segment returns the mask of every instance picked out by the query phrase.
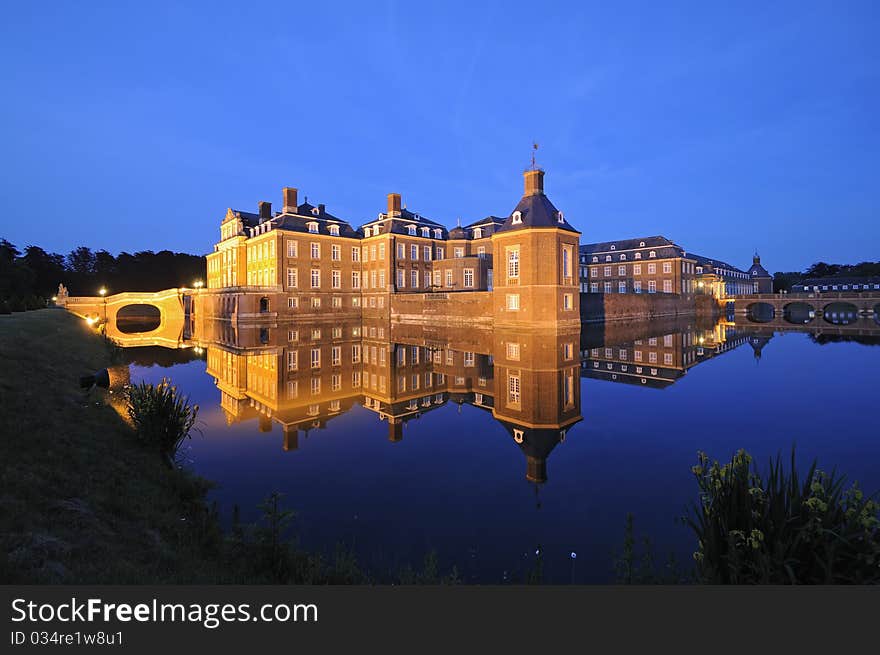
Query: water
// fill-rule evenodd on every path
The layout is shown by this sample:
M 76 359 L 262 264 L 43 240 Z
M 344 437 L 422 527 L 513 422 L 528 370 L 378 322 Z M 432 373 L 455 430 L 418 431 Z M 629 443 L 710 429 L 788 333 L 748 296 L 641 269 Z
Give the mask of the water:
M 259 519 L 258 505 L 272 490 L 284 493 L 284 504 L 296 510 L 295 529 L 303 546 L 331 553 L 340 541 L 353 549 L 364 568 L 383 572 L 421 563 L 427 551 L 436 550 L 443 572 L 455 565 L 464 581 L 486 583 L 522 580 L 541 556 L 546 582 L 612 583 L 614 554 L 621 550 L 627 512 L 634 515 L 637 535 L 650 537 L 657 560 L 673 554 L 685 569 L 690 566 L 696 541 L 679 519 L 695 498 L 696 484 L 690 471 L 700 449 L 719 460 L 744 447 L 762 464 L 779 452 L 787 458 L 795 444 L 802 469 L 816 457 L 824 470 L 839 469 L 869 492 L 880 490 L 880 438 L 876 407 L 880 325 L 851 330 L 826 326 L 834 335 L 817 336 L 816 329 L 780 334 L 773 327 L 691 320 L 587 326 L 578 334 L 485 332 L 387 324 L 273 326 L 267 330 L 211 326 L 185 350 L 133 349 L 132 381 L 170 378 L 200 406 L 200 431 L 188 444 L 189 467 L 219 485 L 211 493 L 226 520 L 237 504 L 245 522 Z M 313 348 L 320 349 L 320 368 L 311 369 Z M 297 351 L 296 371 L 287 371 L 291 351 Z M 355 345 L 361 362 L 351 362 Z M 362 386 L 351 388 L 359 373 Z

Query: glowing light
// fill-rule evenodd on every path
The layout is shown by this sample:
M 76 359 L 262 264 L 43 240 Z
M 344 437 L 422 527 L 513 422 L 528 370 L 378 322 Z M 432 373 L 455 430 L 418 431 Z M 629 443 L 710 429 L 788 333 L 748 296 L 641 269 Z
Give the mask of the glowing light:
M 57 301 L 57 296 L 54 296 L 50 299 L 54 302 Z
M 99 293 L 102 297 L 106 295 L 107 293 L 107 289 L 104 287 L 102 287 L 99 291 Z
M 198 289 L 202 288 L 204 286 L 204 282 L 201 280 L 196 280 L 193 284 L 194 287 Z

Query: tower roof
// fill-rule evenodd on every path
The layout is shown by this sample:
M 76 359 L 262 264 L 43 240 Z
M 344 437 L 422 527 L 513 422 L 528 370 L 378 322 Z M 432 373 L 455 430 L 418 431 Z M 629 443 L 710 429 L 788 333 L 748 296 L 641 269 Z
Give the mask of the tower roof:
M 553 227 L 578 233 L 578 231 L 566 221 L 563 215 L 546 196 L 543 190 L 543 181 L 544 171 L 540 169 L 531 169 L 524 172 L 525 193 L 513 211 L 495 232 L 500 232 L 526 228 L 545 227 Z

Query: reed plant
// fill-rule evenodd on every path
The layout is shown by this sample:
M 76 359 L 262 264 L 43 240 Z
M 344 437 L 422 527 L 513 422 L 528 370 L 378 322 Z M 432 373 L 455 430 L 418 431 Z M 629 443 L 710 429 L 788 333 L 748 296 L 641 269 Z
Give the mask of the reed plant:
M 199 408 L 197 404 L 191 404 L 188 396 L 184 395 L 164 377 L 159 384 L 151 384 L 144 382 L 129 387 L 127 391 L 127 412 L 134 426 L 139 440 L 150 447 L 156 448 L 172 467 L 183 440 L 189 437 L 195 423 Z
M 705 453 L 698 453 L 698 464 L 691 469 L 699 485 L 700 497 L 684 520 L 697 536 L 698 548 L 694 554 L 698 581 L 712 584 L 880 584 L 880 505 L 872 498 L 866 497 L 855 483 L 846 490 L 845 479 L 834 472 L 826 474 L 813 463 L 803 478 L 798 476 L 793 450 L 789 471 L 784 470 L 781 455 L 770 461 L 766 479 L 760 474 L 748 453 L 740 449 L 727 464 L 711 461 Z

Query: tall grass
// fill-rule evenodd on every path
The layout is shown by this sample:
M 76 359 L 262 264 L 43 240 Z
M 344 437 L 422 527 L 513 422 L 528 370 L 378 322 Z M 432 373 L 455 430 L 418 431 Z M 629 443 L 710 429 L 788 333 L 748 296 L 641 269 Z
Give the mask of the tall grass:
M 164 377 L 159 384 L 155 385 L 144 382 L 131 386 L 127 391 L 127 412 L 134 425 L 138 438 L 148 446 L 156 448 L 169 464 L 173 465 L 179 449 L 184 439 L 188 438 L 195 423 L 199 407 L 189 402 L 189 397 L 182 394 Z
M 697 465 L 692 468 L 700 490 L 699 503 L 694 505 L 684 521 L 698 537 L 698 550 L 694 553 L 699 581 L 713 584 L 880 584 L 880 505 L 872 498 L 866 498 L 856 484 L 845 490 L 843 477 L 821 471 L 814 462 L 802 479 L 798 476 L 793 451 L 789 470 L 785 471 L 779 454 L 771 463 L 765 480 L 746 451 L 740 450 L 724 465 L 710 461 L 705 453 L 699 453 Z

